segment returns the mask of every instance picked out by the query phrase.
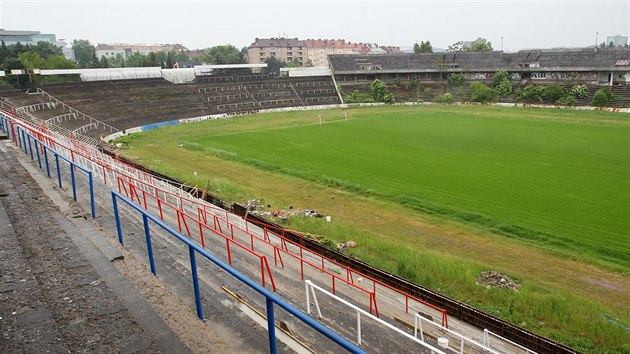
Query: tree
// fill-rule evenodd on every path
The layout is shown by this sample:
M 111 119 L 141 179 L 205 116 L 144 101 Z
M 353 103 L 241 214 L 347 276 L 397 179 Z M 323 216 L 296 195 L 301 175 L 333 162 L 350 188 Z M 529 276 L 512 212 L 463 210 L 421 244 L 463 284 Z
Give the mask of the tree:
M 19 56 L 19 59 L 22 63 L 25 69 L 31 70 L 36 69 L 48 69 L 47 63 L 38 53 L 30 51 L 30 52 L 21 53 Z
M 614 42 L 611 40 L 608 44 L 608 48 L 613 48 L 614 46 Z
M 479 37 L 475 40 L 468 46 L 466 50 L 470 52 L 485 52 L 492 51 L 493 49 L 491 43 L 484 38 Z
M 423 41 L 419 44 L 418 43 L 414 43 L 414 53 L 432 53 L 433 51 L 432 45 L 431 44 L 429 40 L 425 41 L 427 42 Z
M 167 54 L 167 58 L 165 62 L 165 67 L 170 69 L 171 67 L 172 69 L 175 63 L 172 56 L 171 52 L 168 52 Z
M 372 82 L 371 86 L 371 90 L 372 98 L 377 102 L 382 102 L 391 104 L 395 102 L 394 96 L 391 93 L 385 84 L 377 79 Z
M 221 45 L 212 47 L 202 54 L 195 58 L 203 63 L 219 65 L 224 64 L 240 64 L 244 63 L 243 57 L 241 53 L 237 48 L 232 45 Z
M 110 64 L 108 58 L 105 56 L 101 56 L 99 64 L 100 69 L 101 68 L 109 68 L 110 66 Z
M 297 60 L 299 59 L 293 59 L 293 60 L 288 63 L 287 62 L 287 67 L 292 68 L 301 67 L 302 65 L 302 63 Z
M 94 62 L 95 52 L 95 47 L 87 40 L 74 40 L 72 44 L 72 49 L 74 53 L 76 62 L 80 68 L 86 68 L 91 67 Z
M 461 52 L 465 50 L 466 50 L 466 48 L 463 41 L 459 41 L 454 43 L 451 45 L 449 45 L 448 50 L 450 52 Z
M 0 66 L 10 55 L 10 51 L 7 47 L 3 39 L 0 44 Z
M 39 41 L 36 45 L 31 47 L 31 51 L 39 54 L 42 58 L 47 60 L 49 57 L 63 55 L 62 48 L 57 46 L 52 43 L 43 41 Z
M 277 58 L 272 56 L 266 59 L 265 62 L 267 64 L 267 68 L 263 68 L 263 72 L 267 74 L 279 74 L 280 70 L 280 68 L 285 67 L 286 67 L 286 63 L 277 59 Z
M 476 102 L 487 103 L 496 101 L 497 95 L 496 91 L 486 85 L 479 82 L 476 82 L 471 85 L 471 101 Z
M 149 54 L 148 54 L 145 62 L 146 64 L 146 66 L 153 67 L 161 67 L 161 65 L 158 60 L 156 54 L 153 52 L 149 52 Z
M 496 92 L 499 97 L 504 97 L 509 96 L 512 92 L 512 86 L 510 80 L 510 76 L 508 72 L 504 70 L 499 70 L 494 74 L 493 79 L 493 87 L 495 88 Z
M 56 55 L 48 58 L 47 63 L 48 61 L 48 68 L 53 69 L 73 69 L 77 68 L 77 65 L 73 62 L 62 55 Z

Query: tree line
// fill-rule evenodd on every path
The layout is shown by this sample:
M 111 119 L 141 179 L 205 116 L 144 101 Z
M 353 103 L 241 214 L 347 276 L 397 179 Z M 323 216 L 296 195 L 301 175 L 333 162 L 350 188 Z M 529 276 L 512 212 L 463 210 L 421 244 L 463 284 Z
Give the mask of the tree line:
M 449 46 L 448 49 L 449 52 L 486 52 L 494 50 L 491 43 L 487 39 L 480 37 L 475 40 L 471 42 L 458 41 Z M 421 41 L 420 43 L 415 42 L 413 47 L 414 53 L 433 53 L 433 48 L 429 40 L 425 41 Z

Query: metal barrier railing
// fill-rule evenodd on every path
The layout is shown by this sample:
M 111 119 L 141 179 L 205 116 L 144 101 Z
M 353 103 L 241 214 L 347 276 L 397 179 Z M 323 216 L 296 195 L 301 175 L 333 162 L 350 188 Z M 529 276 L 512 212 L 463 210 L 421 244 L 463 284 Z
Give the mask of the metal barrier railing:
M 92 171 L 68 159 L 62 155 L 33 135 L 25 130 L 22 126 L 16 124 L 15 131 L 17 138 L 17 145 L 28 155 L 30 155 L 31 160 L 35 160 L 35 154 L 40 169 L 43 169 L 42 160 L 42 154 L 44 159 L 44 163 L 48 177 L 52 179 L 48 154 L 49 150 L 54 156 L 57 175 L 57 181 L 60 189 L 63 188 L 62 175 L 61 170 L 60 161 L 68 162 L 73 196 L 74 201 L 78 202 L 77 193 L 77 186 L 75 174 L 77 169 L 83 172 L 87 175 L 89 185 L 90 203 L 92 219 L 96 217 L 93 177 Z
M 202 248 L 159 219 L 116 191 L 111 191 L 112 201 L 119 241 L 124 246 L 124 242 L 118 202 L 121 201 L 142 215 L 151 271 L 155 274 L 155 262 L 153 256 L 149 223 L 151 221 L 169 234 L 188 246 L 197 315 L 203 321 L 203 313 L 197 268 L 196 255 L 199 254 L 219 267 L 252 289 L 265 297 L 266 301 L 267 327 L 270 353 L 277 354 L 275 328 L 274 305 L 278 306 L 342 347 L 352 353 L 365 353 L 365 351 L 313 319 L 285 301 L 267 289 L 256 283 Z
M 318 317 L 322 318 L 321 309 L 318 302 L 315 290 L 317 290 L 321 293 L 352 309 L 356 313 L 357 325 L 357 341 L 360 345 L 362 342 L 362 332 L 361 317 L 362 315 L 372 321 L 416 343 L 421 345 L 424 349 L 429 350 L 431 354 L 446 354 L 445 352 L 428 344 L 423 340 L 419 339 L 381 319 L 363 310 L 351 303 L 316 285 L 310 280 L 305 280 L 306 300 L 306 305 L 308 313 L 310 314 L 310 300 L 312 295 Z M 415 352 L 413 349 L 411 352 Z

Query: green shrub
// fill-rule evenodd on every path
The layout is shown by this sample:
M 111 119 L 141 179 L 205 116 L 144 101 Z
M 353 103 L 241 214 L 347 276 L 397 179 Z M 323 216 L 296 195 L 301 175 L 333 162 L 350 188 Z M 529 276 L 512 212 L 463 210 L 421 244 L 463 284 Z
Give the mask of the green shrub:
M 491 88 L 486 85 L 479 82 L 476 82 L 471 85 L 471 101 L 484 103 L 496 101 L 497 97 L 497 92 Z
M 522 91 L 522 96 L 521 98 L 527 101 L 534 102 L 543 102 L 544 96 L 544 88 L 541 86 L 529 84 Z
M 548 102 L 555 102 L 559 99 L 567 95 L 567 91 L 566 90 L 562 85 L 556 84 L 551 84 L 553 85 L 544 86 L 543 97 L 544 100 Z
M 447 82 L 449 85 L 456 86 L 460 86 L 464 83 L 466 79 L 463 73 L 452 73 L 447 76 Z
M 371 94 L 374 101 L 378 102 L 382 102 L 390 104 L 395 102 L 394 96 L 391 93 L 385 84 L 385 83 L 377 79 L 372 82 L 371 87 Z
M 453 103 L 455 102 L 454 98 L 451 94 L 447 92 L 434 98 L 434 100 L 433 101 L 437 103 L 446 103 L 448 104 Z
M 605 91 L 604 89 L 600 89 L 598 90 L 597 90 L 590 104 L 591 106 L 602 107 L 608 106 L 608 105 L 610 101 L 609 96 Z
M 555 102 L 556 105 L 569 106 L 573 106 L 577 104 L 576 98 L 573 96 L 569 94 L 562 97 Z
M 494 74 L 493 79 L 493 87 L 497 87 L 498 86 L 504 81 L 510 82 L 510 76 L 508 72 L 504 70 L 499 70 Z
M 503 97 L 509 96 L 512 92 L 512 86 L 509 80 L 505 79 L 498 83 L 495 88 L 496 92 L 498 96 Z
M 587 86 L 585 85 L 575 85 L 570 89 L 570 94 L 576 98 L 580 99 L 585 98 L 587 97 L 589 92 Z
M 433 93 L 433 89 L 428 87 L 423 90 L 423 91 L 426 96 L 431 96 Z
M 364 93 L 357 91 L 359 90 L 355 90 L 348 94 L 343 94 L 342 92 L 343 98 L 345 103 L 370 103 L 374 102 L 374 98 L 373 100 L 371 93 Z
M 419 87 L 419 81 L 417 77 L 413 77 L 415 78 L 412 78 L 410 82 L 410 86 L 415 89 L 418 89 Z

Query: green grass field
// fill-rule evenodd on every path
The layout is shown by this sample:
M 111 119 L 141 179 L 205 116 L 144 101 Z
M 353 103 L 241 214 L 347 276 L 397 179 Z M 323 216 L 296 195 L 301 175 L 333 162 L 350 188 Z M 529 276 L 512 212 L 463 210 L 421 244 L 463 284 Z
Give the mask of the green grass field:
M 356 192 L 380 196 L 427 212 L 440 214 L 487 227 L 496 232 L 553 248 L 602 259 L 627 267 L 630 263 L 630 126 L 614 124 L 594 124 L 589 120 L 560 120 L 526 119 L 540 117 L 535 111 L 507 112 L 509 118 L 501 114 L 505 110 L 491 110 L 485 115 L 478 109 L 440 111 L 410 109 L 393 112 L 372 109 L 356 112 L 347 123 L 339 117 L 320 126 L 314 113 L 309 113 L 316 124 L 280 126 L 252 131 L 208 131 L 204 136 L 188 139 L 189 148 L 199 149 L 243 162 L 312 180 L 340 186 Z M 599 112 L 571 112 L 580 116 L 598 118 Z
M 324 210 L 334 215 L 332 224 L 309 218 L 290 218 L 287 227 L 319 234 L 335 242 L 353 239 L 360 245 L 349 253 L 360 259 L 536 332 L 588 353 L 630 353 L 625 326 L 630 325 L 629 281 L 630 261 L 630 119 L 624 114 L 560 110 L 446 106 L 396 107 L 349 109 L 347 123 L 341 110 L 263 114 L 168 127 L 125 137 L 125 155 L 161 172 L 202 187 L 211 179 L 212 193 L 241 202 L 253 198 L 263 198 L 275 208 L 292 204 Z M 475 286 L 476 275 L 487 269 L 502 271 L 515 277 L 524 285 L 518 293 Z M 604 319 L 604 313 L 616 316 L 618 325 Z

